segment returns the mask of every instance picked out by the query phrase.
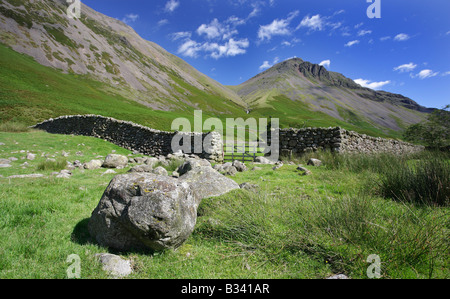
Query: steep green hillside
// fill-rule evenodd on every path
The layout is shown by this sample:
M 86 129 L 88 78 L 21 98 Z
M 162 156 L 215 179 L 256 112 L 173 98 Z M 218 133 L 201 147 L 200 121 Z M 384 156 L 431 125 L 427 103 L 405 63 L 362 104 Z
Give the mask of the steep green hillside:
M 141 104 L 118 95 L 115 90 L 105 84 L 92 79 L 87 76 L 72 74 L 65 74 L 53 68 L 42 66 L 27 55 L 20 54 L 0 44 L 0 122 L 14 121 L 32 125 L 49 118 L 63 115 L 78 114 L 98 114 L 131 121 L 158 129 L 169 130 L 172 120 L 179 117 L 193 118 L 193 108 L 187 106 L 182 110 L 168 111 L 154 110 Z M 232 103 L 224 104 L 224 99 L 207 93 L 184 83 L 184 88 L 189 88 L 191 93 L 189 97 L 193 103 L 197 103 L 199 109 L 205 108 L 204 117 L 210 117 L 214 114 L 207 112 L 216 110 L 222 112 L 216 117 L 237 117 L 245 114 L 240 107 Z M 182 84 L 182 79 L 174 78 Z M 222 114 L 228 109 L 229 114 Z

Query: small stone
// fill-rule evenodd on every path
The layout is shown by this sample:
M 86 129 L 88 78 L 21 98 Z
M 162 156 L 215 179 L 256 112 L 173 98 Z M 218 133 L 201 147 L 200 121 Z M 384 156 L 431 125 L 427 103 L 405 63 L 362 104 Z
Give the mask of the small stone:
M 31 153 L 28 153 L 26 157 L 26 159 L 30 160 L 34 160 L 36 157 L 36 155 Z
M 131 261 L 123 259 L 119 256 L 113 254 L 105 253 L 95 255 L 103 266 L 102 269 L 107 272 L 111 275 L 115 277 L 124 277 L 129 275 L 133 272 L 131 266 Z
M 317 166 L 321 166 L 322 162 L 323 161 L 313 158 L 311 158 L 307 163 L 307 165 Z

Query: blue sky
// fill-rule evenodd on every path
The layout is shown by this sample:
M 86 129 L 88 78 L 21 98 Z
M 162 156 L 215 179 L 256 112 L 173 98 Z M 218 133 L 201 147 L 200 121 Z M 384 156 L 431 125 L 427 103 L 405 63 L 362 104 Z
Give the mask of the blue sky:
M 329 70 L 341 73 L 362 85 L 372 88 L 402 94 L 425 106 L 440 108 L 450 103 L 450 0 L 380 0 L 381 18 L 368 18 L 367 11 L 371 0 L 319 0 L 315 1 L 291 0 L 80 0 L 85 4 L 102 13 L 123 21 L 134 28 L 139 35 L 158 44 L 168 51 L 180 57 L 205 74 L 225 85 L 238 85 L 274 64 L 292 57 L 298 57 L 310 62 L 324 65 Z

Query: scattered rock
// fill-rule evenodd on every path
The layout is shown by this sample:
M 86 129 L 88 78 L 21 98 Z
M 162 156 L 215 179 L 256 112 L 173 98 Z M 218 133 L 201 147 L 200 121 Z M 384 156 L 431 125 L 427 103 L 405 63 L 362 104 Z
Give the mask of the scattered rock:
M 307 163 L 307 165 L 317 166 L 321 166 L 322 162 L 323 161 L 313 158 L 311 158 Z
M 232 166 L 234 166 L 238 172 L 243 172 L 247 170 L 247 168 L 245 164 L 244 163 L 237 160 L 235 160 L 234 162 L 233 160 Z
M 117 172 L 112 169 L 109 169 L 107 170 L 103 173 L 102 174 L 101 176 L 108 174 L 114 174 Z
M 102 167 L 109 168 L 118 168 L 122 167 L 122 168 L 128 165 L 128 159 L 126 156 L 115 154 L 109 154 L 105 159 L 105 160 L 103 163 Z
M 12 161 L 16 161 L 19 159 L 15 157 L 9 157 L 8 160 L 12 162 Z
M 200 203 L 201 199 L 209 197 L 219 196 L 228 192 L 232 190 L 240 188 L 238 184 L 233 180 L 223 175 L 217 171 L 210 167 L 200 167 L 194 169 L 179 177 L 180 181 L 189 183 L 194 191 L 198 205 Z
M 158 166 L 158 167 L 152 170 L 152 173 L 163 176 L 168 176 L 168 173 L 166 169 L 161 166 Z
M 5 145 L 5 143 L 1 142 L 0 141 L 0 146 Z
M 145 164 L 153 166 L 159 162 L 159 160 L 158 159 L 153 157 L 150 157 L 145 160 Z
M 36 155 L 31 153 L 28 153 L 26 157 L 27 160 L 34 160 L 36 157 Z
M 84 156 L 84 155 L 81 151 L 77 151 L 76 154 L 76 156 Z
M 275 166 L 271 169 L 276 170 L 277 170 L 281 168 L 284 164 L 281 162 L 277 162 Z
M 98 169 L 102 167 L 103 162 L 101 160 L 97 160 L 96 159 L 92 160 L 83 164 L 83 168 L 86 169 L 92 170 L 94 169 Z
M 194 196 L 193 190 L 187 182 L 175 178 L 148 173 L 128 173 L 115 176 L 105 191 L 98 205 L 92 213 L 88 226 L 90 234 L 102 245 L 111 247 L 119 250 L 142 249 L 150 249 L 158 251 L 170 248 L 177 248 L 189 237 L 193 230 L 196 222 L 198 202 Z
M 259 156 L 255 158 L 255 162 L 257 163 L 264 164 L 275 164 L 275 161 L 272 161 L 264 157 L 260 156 Z
M 256 166 L 252 168 L 251 171 L 258 171 L 263 170 L 261 169 L 263 168 L 259 167 Z
M 259 185 L 253 184 L 246 182 L 244 183 L 243 183 L 239 185 L 241 189 L 249 190 L 250 191 L 254 191 L 254 192 L 259 190 Z
M 0 164 L 0 168 L 7 168 L 12 166 L 13 165 L 7 164 Z
M 37 178 L 44 177 L 44 175 L 42 174 L 27 174 L 23 175 L 14 175 L 7 177 L 10 178 Z
M 115 277 L 124 277 L 129 275 L 133 272 L 131 266 L 131 261 L 123 259 L 119 256 L 113 254 L 105 253 L 95 255 L 103 266 L 103 270 L 107 272 L 111 275 Z
M 67 179 L 71 177 L 72 175 L 72 174 L 69 170 L 65 169 L 63 170 L 61 170 L 56 176 L 56 178 L 65 178 Z
M 334 275 L 330 277 L 326 278 L 327 279 L 349 279 L 346 275 L 342 274 L 336 274 L 338 275 Z
M 178 166 L 177 172 L 181 175 L 182 175 L 196 168 L 205 167 L 211 167 L 211 163 L 208 161 L 204 159 L 196 159 L 190 158 L 184 162 L 179 168 Z
M 311 175 L 312 173 L 311 171 L 307 169 L 300 165 L 297 168 L 297 170 L 301 171 L 302 173 L 300 174 L 305 175 Z
M 128 172 L 152 172 L 153 169 L 151 165 L 148 165 L 144 164 L 142 165 L 138 165 L 131 168 Z

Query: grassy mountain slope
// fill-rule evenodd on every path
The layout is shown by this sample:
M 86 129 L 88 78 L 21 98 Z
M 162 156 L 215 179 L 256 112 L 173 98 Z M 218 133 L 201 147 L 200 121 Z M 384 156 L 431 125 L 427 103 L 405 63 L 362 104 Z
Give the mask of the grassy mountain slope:
M 212 79 L 201 73 L 179 58 L 169 53 L 154 43 L 144 40 L 130 27 L 120 21 L 101 14 L 82 4 L 82 18 L 70 20 L 66 15 L 67 3 L 61 0 L 38 1 L 2 0 L 0 4 L 0 41 L 18 52 L 29 55 L 42 65 L 51 67 L 65 73 L 77 75 L 103 83 L 97 85 L 97 88 L 134 101 L 154 110 L 167 111 L 189 111 L 200 109 L 217 114 L 239 115 L 245 105 L 237 94 Z
M 399 132 L 408 125 L 422 121 L 431 110 L 421 106 L 409 99 L 400 95 L 364 88 L 338 73 L 328 71 L 323 67 L 295 58 L 280 63 L 237 86 L 232 87 L 244 100 L 249 106 L 253 113 L 262 113 L 280 117 L 289 125 L 294 127 L 305 126 L 339 125 L 372 135 L 385 136 L 399 136 Z

